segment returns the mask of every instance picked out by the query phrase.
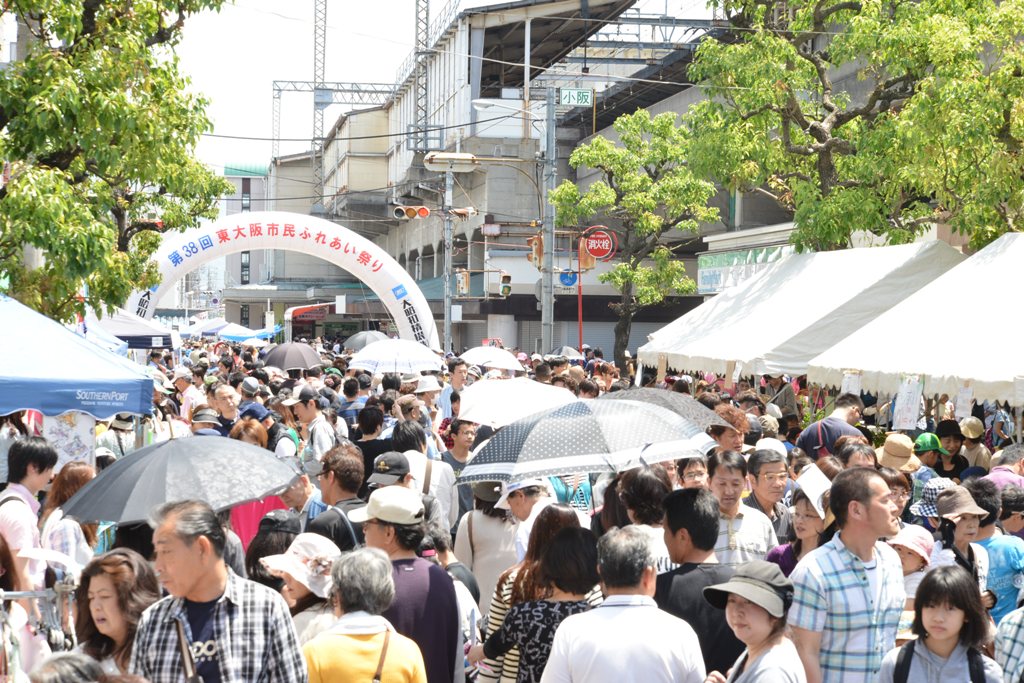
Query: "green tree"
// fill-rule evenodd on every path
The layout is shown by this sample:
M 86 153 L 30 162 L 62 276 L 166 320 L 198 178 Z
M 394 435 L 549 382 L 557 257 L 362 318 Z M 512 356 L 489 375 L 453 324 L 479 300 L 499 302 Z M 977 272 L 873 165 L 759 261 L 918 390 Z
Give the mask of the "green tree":
M 155 284 L 158 275 L 149 260 L 159 243 L 162 232 L 193 227 L 200 217 L 216 217 L 217 198 L 230 191 L 230 185 L 192 157 L 195 144 L 210 125 L 204 113 L 205 100 L 187 92 L 188 80 L 180 74 L 175 51 L 187 15 L 218 7 L 223 0 L 136 0 L 130 3 L 101 0 L 11 0 L 2 7 L 22 20 L 18 30 L 32 32 L 27 53 L 0 73 L 0 158 L 9 162 L 10 179 L 0 190 L 0 270 L 8 279 L 8 293 L 55 319 L 67 320 L 88 307 L 98 310 L 122 304 L 133 290 Z M 83 287 L 87 287 L 88 299 L 78 300 Z
M 573 182 L 565 181 L 551 193 L 550 199 L 556 208 L 556 224 L 561 225 L 578 225 L 598 215 L 606 217 L 619 238 L 619 258 L 614 268 L 600 277 L 601 281 L 613 285 L 621 295 L 619 301 L 611 306 L 617 315 L 614 357 L 619 367 L 624 367 L 625 355 L 634 315 L 642 308 L 660 303 L 667 295 L 694 293 L 696 283 L 686 275 L 684 264 L 673 255 L 669 241 L 698 235 L 700 224 L 718 220 L 718 210 L 707 205 L 716 192 L 713 184 L 695 175 L 686 161 L 694 133 L 686 125 L 678 125 L 678 116 L 673 113 L 663 113 L 653 117 L 644 109 L 617 119 L 613 127 L 619 136 L 619 145 L 599 135 L 572 153 L 569 163 L 575 168 L 586 167 L 600 172 L 600 177 L 583 192 Z
M 826 249 L 847 246 L 854 231 L 867 231 L 896 243 L 910 241 L 932 222 L 947 222 L 960 231 L 987 239 L 1016 225 L 1021 207 L 1021 49 L 1022 3 L 988 0 L 725 0 L 717 4 L 733 19 L 729 40 L 708 40 L 702 43 L 690 76 L 704 83 L 708 99 L 691 109 L 692 126 L 700 132 L 690 160 L 695 169 L 732 190 L 765 192 L 794 212 L 796 245 L 803 248 Z

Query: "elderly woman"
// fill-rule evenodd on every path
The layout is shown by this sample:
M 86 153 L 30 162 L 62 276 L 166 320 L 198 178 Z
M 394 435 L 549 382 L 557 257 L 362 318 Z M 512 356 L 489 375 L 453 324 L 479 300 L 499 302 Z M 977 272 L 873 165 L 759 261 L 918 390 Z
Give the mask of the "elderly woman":
M 308 683 L 341 683 L 380 680 L 425 683 L 427 679 L 422 656 L 416 642 L 397 633 L 392 625 L 381 615 L 391 604 L 395 592 L 392 574 L 392 565 L 385 552 L 371 548 L 362 548 L 342 555 L 334 564 L 331 573 L 331 599 L 335 614 L 339 619 L 333 627 L 317 636 L 303 647 L 309 674 Z

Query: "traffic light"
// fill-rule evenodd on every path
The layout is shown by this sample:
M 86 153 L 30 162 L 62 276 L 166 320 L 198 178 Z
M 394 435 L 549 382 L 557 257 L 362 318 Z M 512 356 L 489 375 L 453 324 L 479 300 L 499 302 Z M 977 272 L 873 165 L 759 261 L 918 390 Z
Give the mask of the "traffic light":
M 503 273 L 500 277 L 500 282 L 499 293 L 502 298 L 507 298 L 511 293 L 511 275 Z
M 396 206 L 393 210 L 393 215 L 395 219 L 399 220 L 422 219 L 430 216 L 430 209 L 425 206 Z
M 531 248 L 527 254 L 527 258 L 536 268 L 541 269 L 543 264 L 544 241 L 543 236 L 538 234 L 527 238 L 527 245 Z
M 468 295 L 470 290 L 470 274 L 468 270 L 461 269 L 456 272 L 456 293 L 459 295 Z
M 596 259 L 587 249 L 585 245 L 586 239 L 585 237 L 581 237 L 578 242 L 578 249 L 579 271 L 581 272 L 593 269 L 596 265 Z

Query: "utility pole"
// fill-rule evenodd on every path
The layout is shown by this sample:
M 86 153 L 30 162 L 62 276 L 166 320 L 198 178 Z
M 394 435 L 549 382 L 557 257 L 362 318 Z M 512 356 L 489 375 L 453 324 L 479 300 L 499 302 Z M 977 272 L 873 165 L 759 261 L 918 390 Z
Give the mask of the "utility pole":
M 555 215 L 554 208 L 548 196 L 544 196 L 544 246 L 542 268 L 541 320 L 542 324 L 542 353 L 549 353 L 553 348 L 553 310 L 554 306 L 553 267 L 555 232 Z M 545 193 L 548 194 L 555 189 L 556 173 L 555 111 L 556 97 L 556 88 L 548 86 L 546 90 L 546 114 L 544 164 L 544 183 Z
M 444 245 L 444 270 L 443 277 L 444 299 L 444 326 L 443 351 L 446 353 L 453 350 L 452 339 L 452 288 L 451 283 L 453 271 L 453 219 L 452 214 L 454 175 L 450 164 L 445 172 L 444 217 L 443 241 Z

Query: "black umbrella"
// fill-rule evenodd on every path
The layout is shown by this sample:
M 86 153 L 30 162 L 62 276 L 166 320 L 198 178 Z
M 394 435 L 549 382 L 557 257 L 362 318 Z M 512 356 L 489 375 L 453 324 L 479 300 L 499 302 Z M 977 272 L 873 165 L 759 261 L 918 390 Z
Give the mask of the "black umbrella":
M 324 365 L 324 361 L 308 344 L 289 342 L 277 346 L 265 355 L 264 360 L 265 365 L 280 368 L 284 370 L 300 369 L 304 370 Z
M 713 411 L 702 404 L 691 396 L 667 390 L 646 388 L 629 388 L 631 389 L 602 394 L 598 400 L 630 400 L 653 404 L 666 408 L 695 423 L 705 431 L 712 426 L 733 427 Z
M 632 401 L 577 401 L 555 409 L 535 413 L 503 427 L 475 454 L 461 473 L 459 481 L 515 481 L 546 476 L 628 469 L 640 465 L 705 454 L 715 443 L 698 424 L 659 406 Z
M 219 510 L 282 492 L 295 480 L 297 473 L 290 464 L 267 450 L 238 440 L 213 436 L 197 436 L 166 441 L 140 449 L 120 459 L 84 486 L 62 506 L 63 513 L 83 522 L 106 521 L 121 523 L 136 523 L 145 521 L 156 506 L 168 502 L 190 499 L 202 500 Z

